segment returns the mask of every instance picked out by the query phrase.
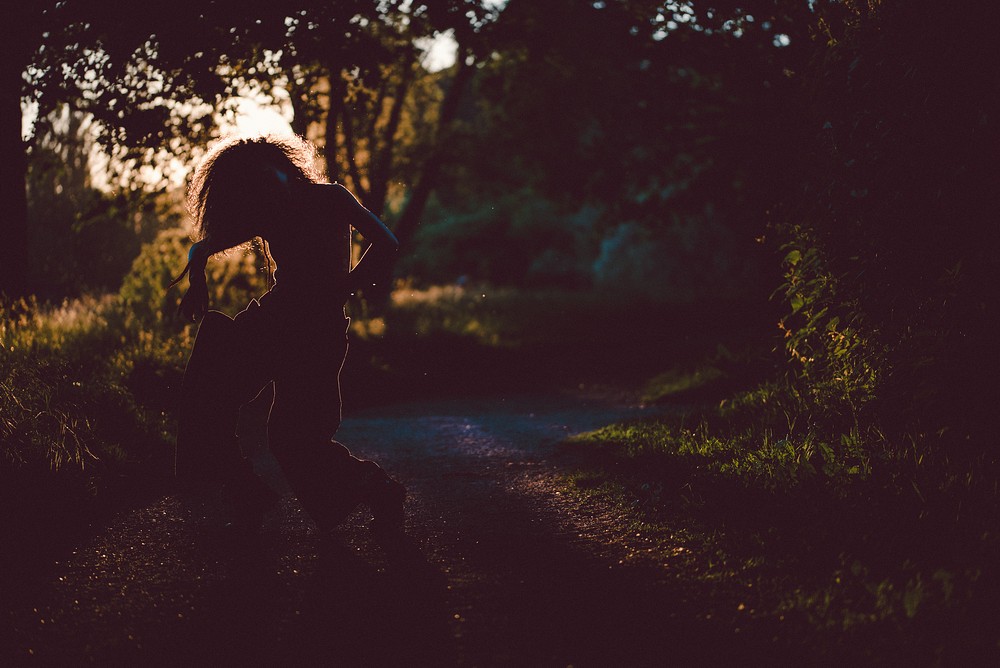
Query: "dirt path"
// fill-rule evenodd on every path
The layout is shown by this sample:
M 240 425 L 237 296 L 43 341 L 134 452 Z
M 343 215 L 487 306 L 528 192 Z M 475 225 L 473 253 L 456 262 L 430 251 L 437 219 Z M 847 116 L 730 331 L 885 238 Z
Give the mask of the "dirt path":
M 0 665 L 20 665 L 38 661 L 57 664 L 234 665 L 249 661 L 256 665 L 619 665 L 708 664 L 752 650 L 756 642 L 736 632 L 730 620 L 706 617 L 704 603 L 679 586 L 666 567 L 627 559 L 642 537 L 625 535 L 608 512 L 562 496 L 554 482 L 562 464 L 552 458 L 554 445 L 568 434 L 588 430 L 643 410 L 607 400 L 565 395 L 509 399 L 444 401 L 398 405 L 349 417 L 337 437 L 361 454 L 377 459 L 409 488 L 406 542 L 390 547 L 374 544 L 359 515 L 334 538 L 320 536 L 290 495 L 268 516 L 260 544 L 238 546 L 217 537 L 211 510 L 168 496 L 123 513 L 25 586 L 7 610 L 5 646 Z M 257 462 L 276 485 L 281 485 L 265 459 Z

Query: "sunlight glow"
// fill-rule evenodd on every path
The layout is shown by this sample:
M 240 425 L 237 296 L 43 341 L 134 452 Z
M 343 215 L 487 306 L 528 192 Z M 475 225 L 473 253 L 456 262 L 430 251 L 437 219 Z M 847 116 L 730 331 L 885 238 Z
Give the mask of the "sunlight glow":
M 241 134 L 261 134 L 265 133 L 280 134 L 288 134 L 292 132 L 290 121 L 282 105 L 278 105 L 253 97 L 248 96 L 239 98 L 235 105 L 235 118 L 226 118 L 222 121 L 223 133 L 235 132 Z
M 436 72 L 450 67 L 456 63 L 458 44 L 453 35 L 453 30 L 435 34 L 434 37 L 415 40 L 417 47 L 423 50 L 422 65 L 428 72 Z

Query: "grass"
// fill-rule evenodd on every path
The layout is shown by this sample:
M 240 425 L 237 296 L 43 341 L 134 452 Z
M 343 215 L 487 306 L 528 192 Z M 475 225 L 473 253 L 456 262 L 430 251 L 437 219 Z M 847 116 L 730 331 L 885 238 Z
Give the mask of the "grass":
M 132 328 L 130 317 L 116 296 L 106 296 L 46 305 L 27 300 L 0 303 L 0 487 L 0 530 L 9 549 L 0 550 L 0 568 L 9 573 L 24 573 L 43 561 L 36 556 L 52 551 L 85 530 L 98 514 L 109 512 L 125 498 L 163 485 L 169 475 L 173 452 L 173 426 L 168 385 L 178 376 L 174 371 L 184 337 L 168 340 Z
M 24 302 L 0 305 L 0 340 L 6 352 L 0 364 L 0 387 L 3 391 L 3 459 L 7 466 L 40 467 L 59 472 L 65 469 L 86 469 L 89 463 L 110 462 L 138 455 L 144 445 L 160 442 L 164 426 L 161 419 L 169 406 L 161 391 L 156 401 L 152 380 L 164 385 L 172 382 L 191 336 L 186 331 L 173 338 L 165 338 L 148 331 L 135 330 L 117 298 L 109 296 L 98 299 L 86 298 L 53 306 Z
M 125 458 L 125 450 L 138 451 L 138 444 L 150 442 L 150 430 L 157 430 L 150 415 L 139 411 L 128 381 L 143 359 L 161 358 L 165 353 L 151 350 L 154 342 L 151 336 L 128 337 L 122 325 L 121 314 L 113 297 L 86 298 L 49 307 L 26 301 L 0 305 L 0 343 L 6 351 L 0 363 L 0 437 L 3 443 L 1 467 L 6 470 L 18 469 L 49 470 L 56 473 L 87 469 Z
M 118 294 L 45 304 L 30 300 L 0 302 L 0 475 L 25 479 L 52 476 L 95 494 L 124 470 L 163 469 L 172 452 L 174 410 L 181 374 L 197 328 L 174 318 L 182 290 L 165 288 L 181 268 L 187 237 L 182 230 L 167 230 L 142 249 Z M 642 330 L 633 337 L 636 351 L 665 343 L 684 346 L 683 336 L 665 337 L 662 329 L 648 326 L 651 306 L 641 303 L 610 302 L 605 296 L 582 292 L 552 291 L 524 292 L 481 285 L 415 287 L 403 284 L 394 292 L 390 306 L 379 318 L 367 318 L 358 304 L 353 304 L 353 346 L 343 378 L 348 405 L 421 395 L 516 390 L 603 379 L 616 374 L 635 374 L 644 361 L 607 351 L 620 348 L 623 331 Z M 209 263 L 212 306 L 232 315 L 267 288 L 260 257 L 245 251 Z
M 701 404 L 679 403 L 666 417 L 616 424 L 573 438 L 564 445 L 564 454 L 572 457 L 579 472 L 565 479 L 568 492 L 600 499 L 624 509 L 646 536 L 660 536 L 648 559 L 668 560 L 678 547 L 677 532 L 686 532 L 687 567 L 673 571 L 708 599 L 733 600 L 751 597 L 756 627 L 782 634 L 788 643 L 804 643 L 847 659 L 932 663 L 977 662 L 1000 653 L 1000 616 L 993 609 L 1000 586 L 993 567 L 1000 555 L 997 490 L 985 476 L 941 460 L 899 453 L 878 430 L 850 429 L 838 435 L 798 424 L 790 412 L 795 400 L 772 381 L 723 400 L 725 390 Z M 725 373 L 711 370 L 658 376 L 646 389 L 656 388 L 658 402 L 717 381 Z

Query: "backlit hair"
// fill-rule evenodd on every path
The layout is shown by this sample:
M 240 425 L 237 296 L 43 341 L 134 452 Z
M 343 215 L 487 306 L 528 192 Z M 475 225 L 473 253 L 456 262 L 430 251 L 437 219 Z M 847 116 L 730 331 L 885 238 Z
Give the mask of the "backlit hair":
M 281 203 L 273 201 L 282 191 L 275 169 L 287 174 L 290 179 L 316 183 L 324 180 L 323 174 L 316 168 L 316 149 L 310 142 L 297 135 L 268 135 L 236 136 L 223 139 L 211 148 L 192 176 L 187 193 L 187 208 L 194 221 L 197 238 L 202 239 L 209 236 L 224 238 L 239 236 L 247 230 L 239 229 L 255 215 Z

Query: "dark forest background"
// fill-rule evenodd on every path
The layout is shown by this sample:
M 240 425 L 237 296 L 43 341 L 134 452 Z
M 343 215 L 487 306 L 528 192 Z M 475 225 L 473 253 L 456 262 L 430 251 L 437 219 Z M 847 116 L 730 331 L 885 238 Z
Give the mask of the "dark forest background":
M 90 496 L 124 467 L 155 468 L 170 449 L 174 392 L 194 331 L 172 317 L 181 294 L 165 286 L 183 264 L 187 234 L 181 177 L 220 131 L 238 96 L 252 93 L 284 105 L 293 130 L 315 141 L 330 179 L 343 182 L 394 229 L 404 245 L 390 294 L 367 294 L 353 301 L 359 402 L 370 374 L 415 383 L 428 369 L 439 384 L 468 389 L 441 351 L 482 364 L 498 385 L 529 383 L 508 365 L 512 359 L 549 360 L 545 369 L 562 379 L 577 362 L 551 363 L 555 350 L 578 359 L 629 348 L 624 360 L 595 368 L 596 382 L 629 370 L 650 401 L 711 399 L 702 427 L 725 441 L 729 474 L 767 487 L 817 485 L 914 503 L 919 516 L 963 525 L 961 539 L 994 546 L 998 490 L 995 332 L 1000 180 L 1000 61 L 996 47 L 997 12 L 986 3 L 941 4 L 922 0 L 719 0 L 688 2 L 545 0 L 343 1 L 276 0 L 259 9 L 230 1 L 103 3 L 66 0 L 25 4 L 14 10 L 2 74 L 0 246 L 0 448 L 8 505 L 30 488 L 70 487 Z M 213 263 L 214 304 L 231 311 L 266 288 L 262 257 L 253 249 Z M 438 35 L 450 35 L 458 52 L 453 65 L 431 71 L 423 50 Z M 691 431 L 674 431 L 656 446 L 674 453 Z

